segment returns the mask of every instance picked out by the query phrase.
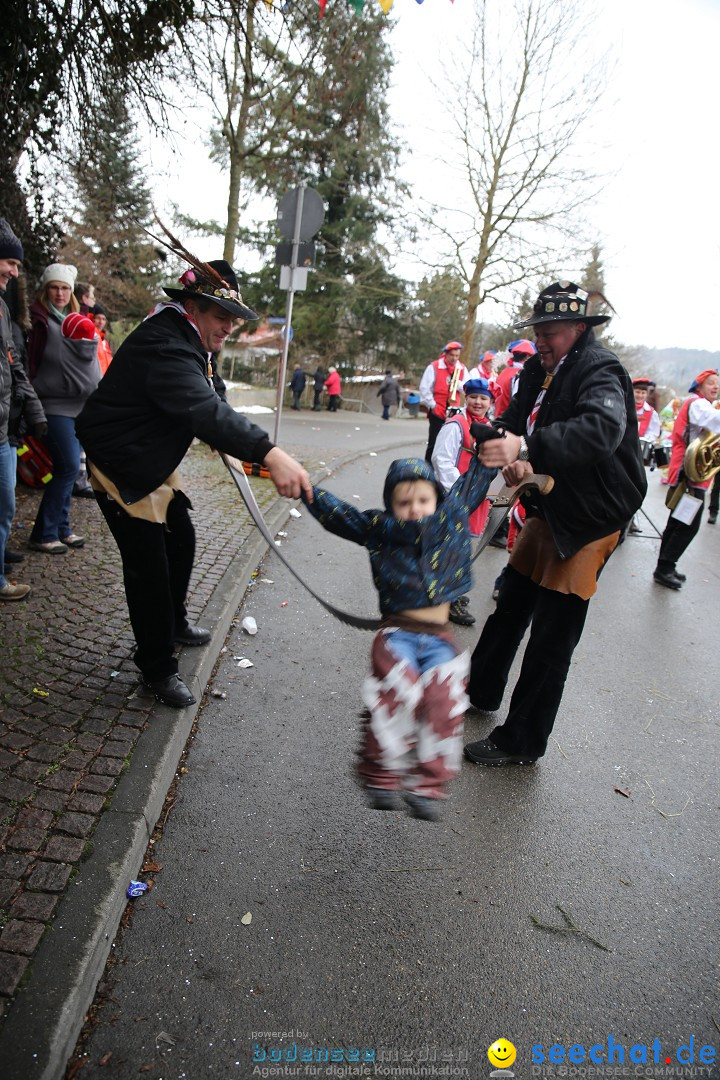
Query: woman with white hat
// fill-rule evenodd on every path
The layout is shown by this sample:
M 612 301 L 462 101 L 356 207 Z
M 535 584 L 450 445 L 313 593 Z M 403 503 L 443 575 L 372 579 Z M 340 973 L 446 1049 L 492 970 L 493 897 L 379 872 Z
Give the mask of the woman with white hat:
M 45 488 L 29 541 L 31 549 L 48 554 L 65 554 L 69 547 L 82 547 L 86 539 L 73 531 L 69 517 L 73 485 L 80 466 L 81 447 L 75 432 L 75 419 L 100 379 L 97 339 L 92 321 L 79 315 L 79 304 L 73 292 L 77 271 L 74 266 L 54 262 L 46 268 L 41 279 L 41 291 L 31 307 L 32 326 L 28 343 L 30 376 L 35 390 L 42 403 L 48 422 L 46 442 L 53 461 L 53 476 Z

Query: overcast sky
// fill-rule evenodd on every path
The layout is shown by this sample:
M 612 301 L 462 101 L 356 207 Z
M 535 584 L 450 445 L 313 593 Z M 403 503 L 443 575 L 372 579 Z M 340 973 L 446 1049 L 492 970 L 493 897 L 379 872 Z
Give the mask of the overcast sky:
M 720 42 L 720 0 L 601 0 L 587 8 L 595 13 L 593 31 L 599 53 L 612 52 L 611 78 L 595 123 L 595 142 L 587 147 L 588 168 L 606 174 L 603 191 L 592 207 L 593 231 L 604 250 L 607 294 L 618 313 L 611 326 L 616 339 L 628 344 L 717 350 L 720 346 L 715 331 L 720 290 L 720 246 L 717 49 Z M 431 80 L 441 78 L 444 65 L 452 65 L 459 35 L 466 35 L 473 11 L 473 0 L 424 0 L 394 0 L 392 43 L 398 59 L 390 105 L 402 137 L 413 148 L 406 160 L 406 172 L 418 195 L 432 199 L 443 168 L 442 124 Z M 190 152 L 185 147 L 173 166 L 179 181 L 163 179 L 163 188 L 184 211 L 199 217 L 224 217 L 226 190 L 220 171 L 207 164 L 196 140 Z M 207 194 L 211 194 L 219 209 L 208 212 Z M 569 276 L 578 267 L 562 267 Z

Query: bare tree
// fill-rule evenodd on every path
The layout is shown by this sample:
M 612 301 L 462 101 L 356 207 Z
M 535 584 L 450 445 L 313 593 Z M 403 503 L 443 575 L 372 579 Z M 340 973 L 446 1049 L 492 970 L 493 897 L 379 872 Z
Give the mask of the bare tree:
M 599 102 L 606 62 L 588 59 L 588 26 L 586 10 L 571 0 L 476 0 L 476 17 L 473 32 L 453 86 L 450 141 L 456 157 L 446 154 L 446 167 L 461 179 L 465 194 L 453 207 L 432 207 L 424 222 L 442 236 L 443 262 L 450 256 L 466 286 L 466 314 L 463 338 L 466 348 L 472 348 L 478 308 L 489 299 L 511 303 L 526 281 L 544 274 L 567 258 L 575 243 L 581 240 L 582 207 L 592 195 L 594 176 L 577 162 L 576 146 Z
M 212 157 L 228 168 L 228 199 L 226 224 L 224 230 L 224 258 L 232 263 L 240 226 L 240 215 L 244 187 L 257 180 L 275 154 L 286 151 L 292 129 L 295 103 L 312 72 L 317 40 L 302 33 L 309 18 L 300 10 L 270 8 L 264 0 L 226 0 L 215 10 L 214 0 L 208 0 L 205 16 L 206 36 L 203 51 L 208 60 L 199 85 L 210 101 L 215 123 L 212 135 Z

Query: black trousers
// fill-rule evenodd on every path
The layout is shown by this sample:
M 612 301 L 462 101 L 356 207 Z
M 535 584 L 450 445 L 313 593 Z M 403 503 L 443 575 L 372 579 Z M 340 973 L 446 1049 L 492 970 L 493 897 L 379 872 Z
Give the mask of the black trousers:
M 656 570 L 666 573 L 674 570 L 677 562 L 697 534 L 701 525 L 704 506 L 705 489 L 693 488 L 688 488 L 688 493 L 702 500 L 703 505 L 699 508 L 690 526 L 670 516 L 662 537 Z
M 528 626 L 532 625 L 519 677 L 512 694 L 507 719 L 492 731 L 490 738 L 497 747 L 508 752 L 536 758 L 543 755 L 558 712 L 573 652 L 582 635 L 589 603 L 576 595 L 560 593 L 540 587 L 508 565 L 504 574 L 495 612 L 488 617 L 472 657 L 468 691 L 471 702 L 477 707 L 489 711 L 496 711 L 501 705 L 512 664 Z
M 428 412 L 429 430 L 428 441 L 425 456 L 425 460 L 430 464 L 434 447 L 437 437 L 445 422 L 445 419 L 438 416 L 432 412 Z
M 709 514 L 717 517 L 720 507 L 720 473 L 716 473 L 711 490 L 708 508 Z
M 185 601 L 195 554 L 195 533 L 188 511 L 192 506 L 183 492 L 177 492 L 168 507 L 167 524 L 153 523 L 128 515 L 117 502 L 100 493 L 97 500 L 121 554 L 126 597 L 131 623 L 137 646 L 134 661 L 146 679 L 153 681 L 177 673 L 178 665 L 174 652 L 175 632 L 187 626 Z

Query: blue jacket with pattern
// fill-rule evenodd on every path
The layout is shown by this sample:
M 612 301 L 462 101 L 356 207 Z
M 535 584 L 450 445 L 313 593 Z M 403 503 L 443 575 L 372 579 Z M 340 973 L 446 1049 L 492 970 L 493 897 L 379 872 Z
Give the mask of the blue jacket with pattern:
M 379 594 L 381 614 L 385 615 L 453 602 L 471 588 L 471 541 L 468 518 L 484 499 L 497 470 L 485 468 L 474 458 L 467 472 L 460 477 L 444 498 L 431 468 L 424 460 L 404 457 L 393 462 L 388 472 L 384 492 L 385 505 L 390 507 L 393 488 L 402 481 L 424 479 L 435 485 L 438 490 L 438 505 L 434 514 L 415 521 L 399 520 L 386 509 L 361 510 L 322 488 L 314 487 L 314 503 L 305 503 L 309 511 L 327 531 L 366 547 L 369 553 L 374 582 Z

